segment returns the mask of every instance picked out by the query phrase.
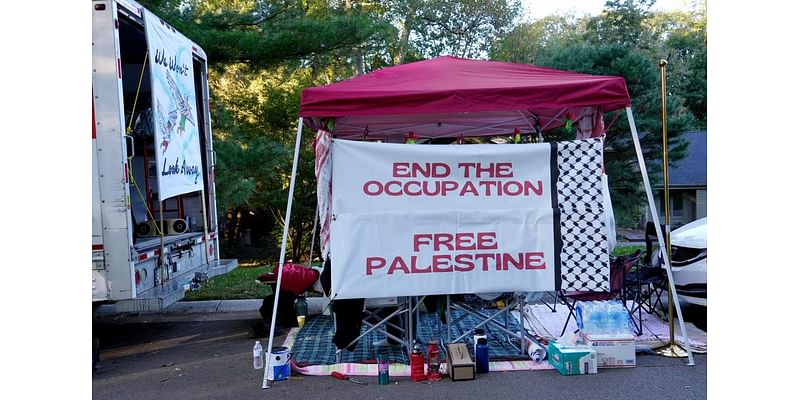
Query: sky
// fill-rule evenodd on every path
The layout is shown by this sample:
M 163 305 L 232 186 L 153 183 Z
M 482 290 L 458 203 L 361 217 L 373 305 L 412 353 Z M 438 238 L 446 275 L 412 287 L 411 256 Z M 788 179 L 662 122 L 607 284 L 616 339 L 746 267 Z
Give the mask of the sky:
M 527 18 L 534 19 L 538 19 L 548 15 L 557 13 L 562 14 L 572 10 L 577 14 L 583 14 L 596 15 L 601 12 L 607 0 L 521 0 Z M 663 10 L 688 9 L 691 2 L 690 0 L 657 0 L 653 8 L 655 10 Z

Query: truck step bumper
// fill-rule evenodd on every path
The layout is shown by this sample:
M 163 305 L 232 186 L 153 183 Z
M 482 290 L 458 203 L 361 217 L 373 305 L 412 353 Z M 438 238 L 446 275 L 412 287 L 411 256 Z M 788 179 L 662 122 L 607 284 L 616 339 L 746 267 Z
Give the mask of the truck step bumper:
M 185 289 L 194 277 L 196 273 L 206 273 L 209 279 L 213 277 L 227 273 L 238 267 L 238 260 L 234 259 L 223 259 L 214 261 L 191 270 L 171 279 L 162 286 L 151 289 L 138 294 L 136 299 L 118 301 L 113 304 L 101 306 L 97 314 L 134 313 L 159 312 L 180 300 L 184 297 Z

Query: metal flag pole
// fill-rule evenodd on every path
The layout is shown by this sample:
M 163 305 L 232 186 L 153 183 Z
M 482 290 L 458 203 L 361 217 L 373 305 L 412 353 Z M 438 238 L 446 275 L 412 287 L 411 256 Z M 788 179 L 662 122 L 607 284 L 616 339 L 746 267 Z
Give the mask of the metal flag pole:
M 669 194 L 668 151 L 666 108 L 666 69 L 667 61 L 662 59 L 659 64 L 661 78 L 662 112 L 662 144 L 664 195 L 665 235 L 666 258 L 668 267 L 672 266 L 670 235 L 671 235 L 670 218 L 671 210 Z M 675 342 L 674 309 L 675 305 L 672 291 L 668 290 L 668 310 L 670 333 L 669 343 L 665 346 L 657 350 L 657 354 L 668 357 L 688 357 L 688 352 Z
M 262 389 L 269 389 L 272 384 L 270 369 L 272 368 L 271 364 L 273 340 L 275 335 L 275 330 L 277 311 L 282 283 L 282 271 L 285 258 L 286 247 L 293 202 L 293 200 L 302 133 L 303 123 L 303 118 L 299 117 L 298 124 L 294 156 L 288 196 L 281 249 L 277 271 L 277 281 L 275 285 L 274 300 L 272 312 L 268 345 L 265 351 L 266 355 L 264 371 L 262 382 Z

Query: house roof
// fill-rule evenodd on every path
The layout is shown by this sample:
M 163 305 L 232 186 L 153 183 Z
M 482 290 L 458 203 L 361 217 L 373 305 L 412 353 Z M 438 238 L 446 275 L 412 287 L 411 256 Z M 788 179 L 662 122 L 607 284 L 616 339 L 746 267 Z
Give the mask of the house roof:
M 669 183 L 670 187 L 679 186 L 707 186 L 707 132 L 704 130 L 683 132 L 682 137 L 689 142 L 686 158 L 676 162 L 674 166 L 670 166 L 669 171 Z M 657 186 L 663 187 L 663 183 Z

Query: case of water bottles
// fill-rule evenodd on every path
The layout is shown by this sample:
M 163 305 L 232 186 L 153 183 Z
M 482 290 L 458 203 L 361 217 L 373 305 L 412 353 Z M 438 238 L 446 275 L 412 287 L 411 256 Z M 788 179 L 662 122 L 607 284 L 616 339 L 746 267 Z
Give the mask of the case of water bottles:
M 597 351 L 597 367 L 604 368 L 635 367 L 635 342 L 627 309 L 618 301 L 595 301 L 593 302 L 578 302 L 575 309 L 577 322 L 584 344 Z
M 627 310 L 620 301 L 593 301 L 589 302 L 577 302 L 575 309 L 577 325 L 582 334 L 597 335 L 631 335 L 632 331 Z

